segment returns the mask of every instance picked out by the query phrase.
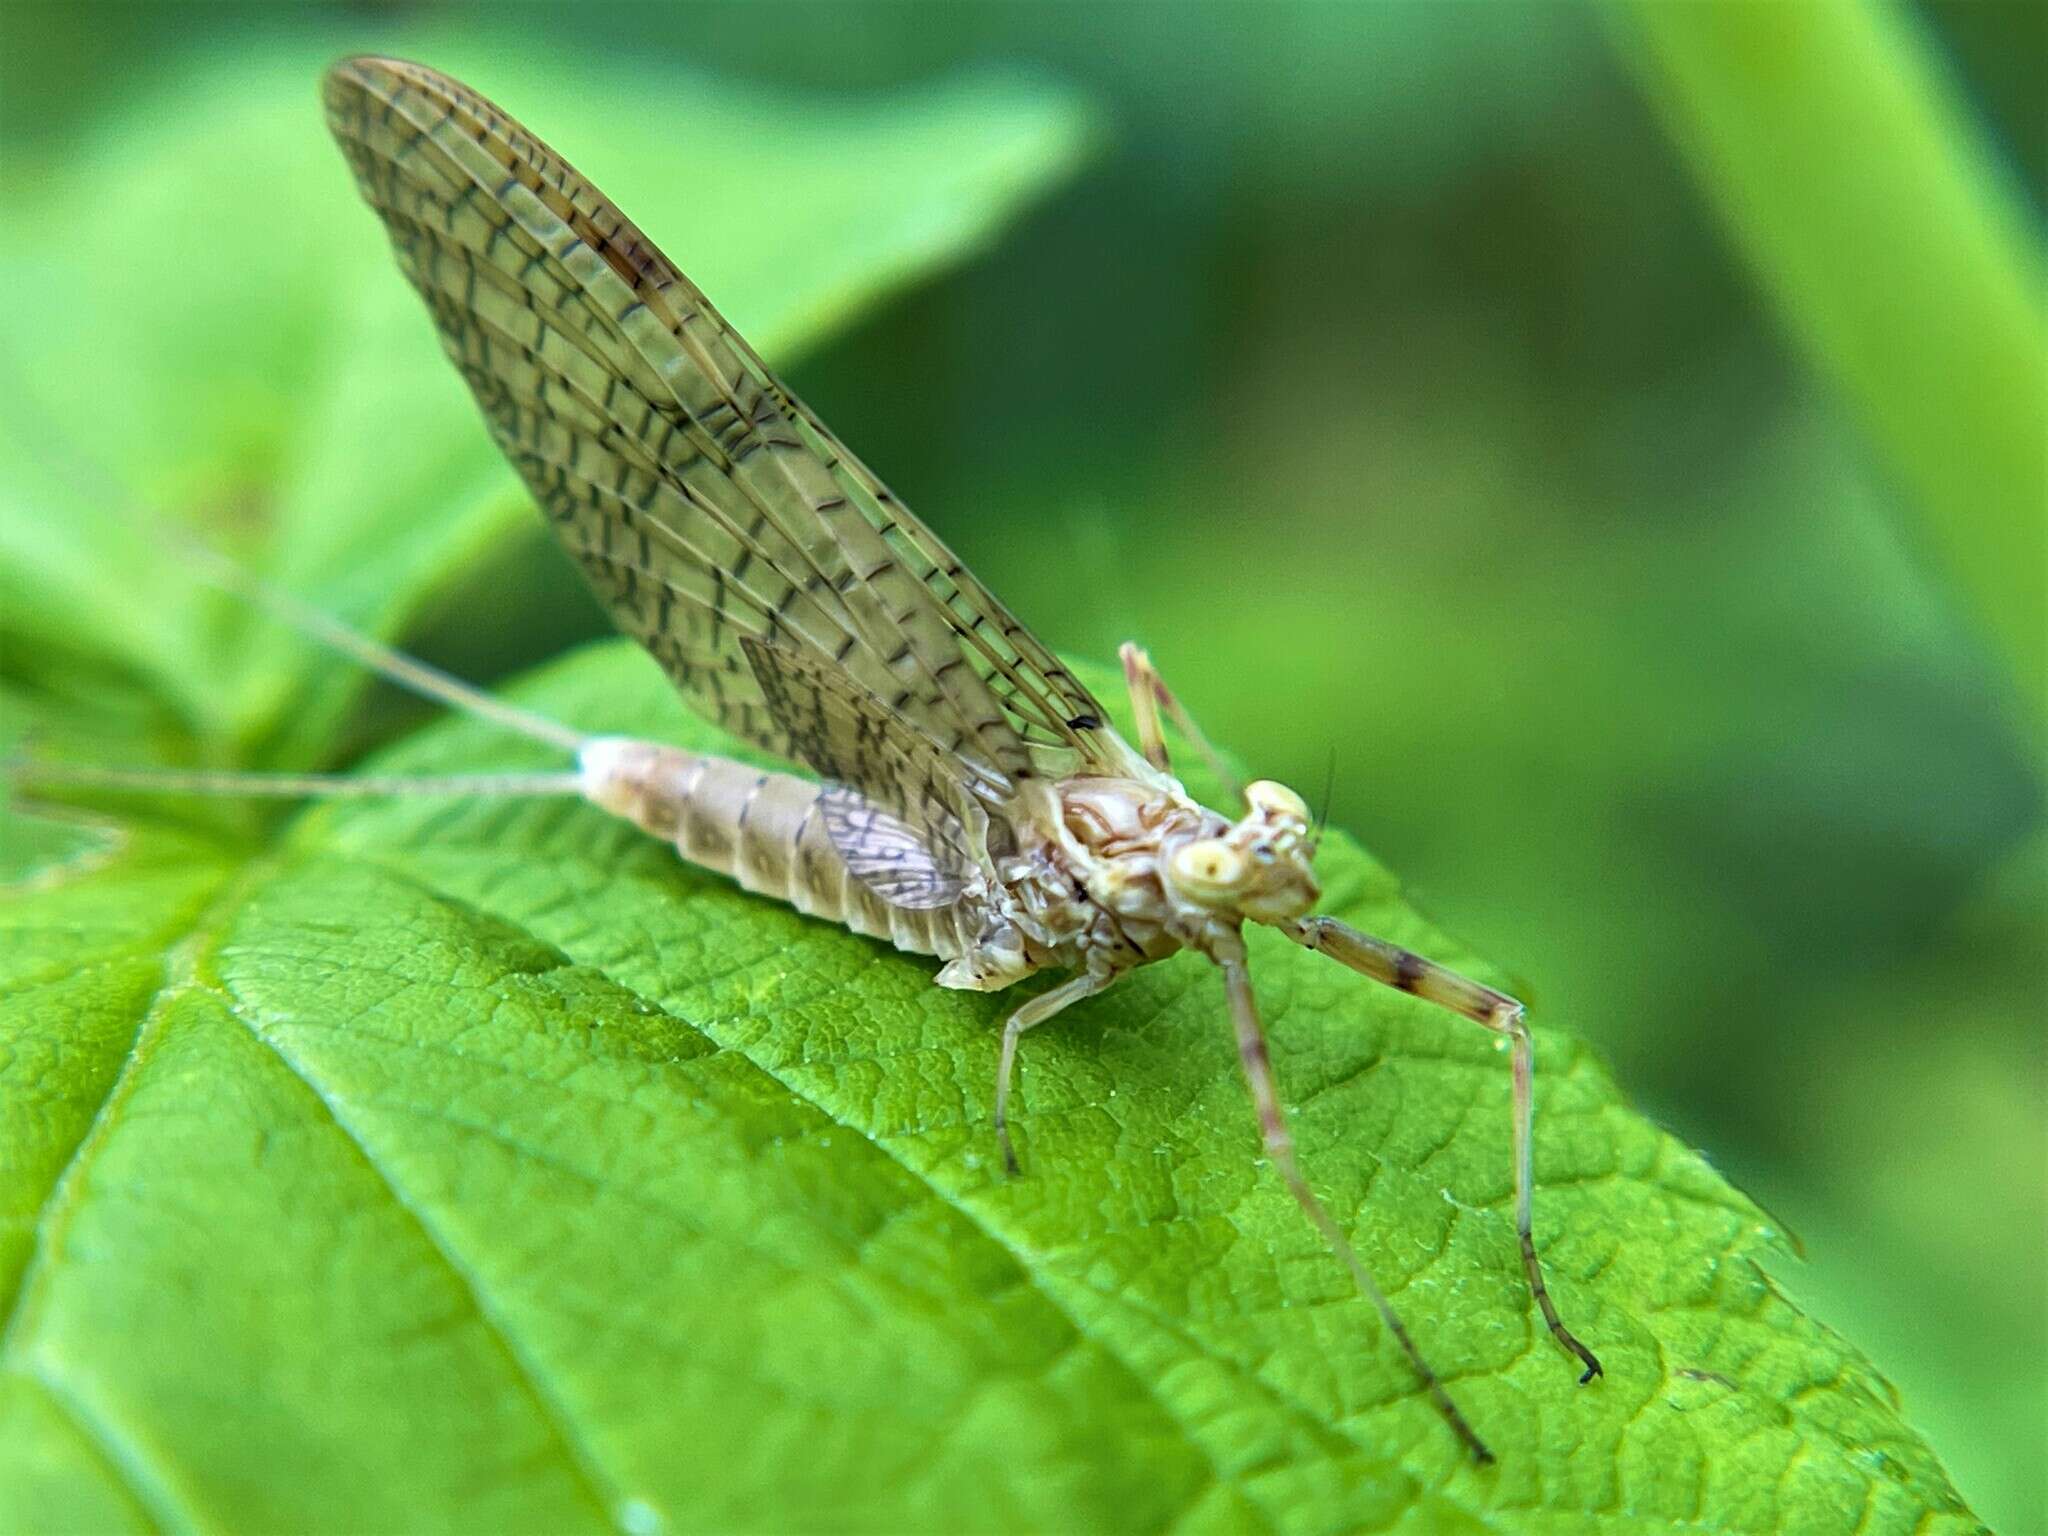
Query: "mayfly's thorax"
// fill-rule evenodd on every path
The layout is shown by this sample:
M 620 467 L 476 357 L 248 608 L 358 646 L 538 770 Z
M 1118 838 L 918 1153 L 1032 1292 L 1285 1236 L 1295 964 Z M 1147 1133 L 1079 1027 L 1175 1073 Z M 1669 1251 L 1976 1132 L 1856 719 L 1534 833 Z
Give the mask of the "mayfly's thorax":
M 1227 820 L 1190 800 L 1176 783 L 1119 778 L 1080 777 L 1061 784 L 1064 832 L 1079 850 L 1090 898 L 1115 919 L 1127 938 L 1151 960 L 1185 947 L 1205 948 L 1214 917 L 1178 898 L 1164 870 L 1173 849 L 1195 839 L 1218 836 L 1230 828 Z
M 1083 776 L 1059 781 L 1025 819 L 1017 853 L 998 862 L 990 902 L 999 927 L 1016 931 L 1029 970 L 1060 967 L 1107 973 L 1165 958 L 1186 946 L 1204 947 L 1213 918 L 1174 899 L 1162 872 L 1171 848 L 1190 839 L 1215 834 L 1229 824 L 1189 800 L 1173 786 L 1128 778 Z

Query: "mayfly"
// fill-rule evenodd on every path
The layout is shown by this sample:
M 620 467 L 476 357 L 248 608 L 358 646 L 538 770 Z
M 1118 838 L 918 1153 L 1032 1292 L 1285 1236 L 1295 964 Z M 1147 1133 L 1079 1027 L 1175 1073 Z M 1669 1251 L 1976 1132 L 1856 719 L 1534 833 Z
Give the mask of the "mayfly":
M 489 697 L 229 571 L 214 574 L 398 682 L 575 754 L 572 772 L 428 779 L 71 772 L 102 781 L 241 793 L 578 793 L 753 891 L 939 962 L 939 986 L 992 993 L 1048 969 L 1067 976 L 1009 1014 L 995 1059 L 992 1129 L 1008 1170 L 1018 1169 L 1007 1116 L 1020 1037 L 1134 969 L 1188 949 L 1215 963 L 1271 1165 L 1395 1338 L 1440 1414 L 1477 1458 L 1492 1458 L 1298 1168 L 1255 1001 L 1242 930 L 1253 921 L 1371 978 L 1473 1019 L 1511 1043 L 1516 1219 L 1526 1279 L 1550 1331 L 1592 1379 L 1601 1364 L 1558 1318 L 1532 1242 L 1532 1042 L 1516 1000 L 1331 918 L 1316 915 L 1315 837 L 1303 799 L 1271 780 L 1231 789 L 1244 808 L 1234 820 L 1195 803 L 1171 771 L 1161 716 L 1212 761 L 1215 755 L 1141 649 L 1121 651 L 1138 740 L 1128 743 L 1090 692 L 778 380 L 709 302 L 607 198 L 509 115 L 452 78 L 412 63 L 364 56 L 337 63 L 323 82 L 328 124 L 496 439 L 618 625 L 642 644 L 697 710 L 735 736 L 814 773 L 805 778 L 641 740 L 587 736 Z

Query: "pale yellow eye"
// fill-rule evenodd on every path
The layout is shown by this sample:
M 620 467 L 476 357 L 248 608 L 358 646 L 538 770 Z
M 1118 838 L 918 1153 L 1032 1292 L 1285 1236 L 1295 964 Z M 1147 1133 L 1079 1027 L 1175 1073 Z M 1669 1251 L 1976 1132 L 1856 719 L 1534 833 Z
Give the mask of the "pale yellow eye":
M 1301 797 L 1289 788 L 1274 781 L 1260 780 L 1247 785 L 1244 796 L 1250 809 L 1271 816 L 1285 817 L 1304 822 L 1308 820 L 1308 809 Z
M 1242 884 L 1246 868 L 1244 856 L 1224 841 L 1217 839 L 1201 839 L 1187 844 L 1176 850 L 1171 859 L 1171 873 L 1177 885 L 1197 899 L 1224 896 L 1233 892 Z

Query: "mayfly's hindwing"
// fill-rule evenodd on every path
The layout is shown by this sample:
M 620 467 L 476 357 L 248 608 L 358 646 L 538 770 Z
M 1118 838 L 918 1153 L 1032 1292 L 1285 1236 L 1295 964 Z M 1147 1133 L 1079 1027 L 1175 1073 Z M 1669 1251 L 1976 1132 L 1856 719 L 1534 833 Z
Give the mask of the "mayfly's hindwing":
M 810 655 L 748 639 L 741 642 L 768 707 L 803 762 L 828 782 L 818 806 L 827 834 L 853 874 L 882 899 L 906 908 L 949 906 L 970 888 L 977 873 L 994 876 L 994 858 L 1014 850 L 1017 836 L 1006 815 L 1011 790 L 1004 781 L 975 773 L 907 720 Z

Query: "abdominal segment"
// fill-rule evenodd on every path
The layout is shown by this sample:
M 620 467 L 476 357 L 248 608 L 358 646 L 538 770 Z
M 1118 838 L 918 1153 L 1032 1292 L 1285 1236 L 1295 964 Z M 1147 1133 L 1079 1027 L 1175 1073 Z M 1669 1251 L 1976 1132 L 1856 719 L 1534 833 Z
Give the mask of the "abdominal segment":
M 579 757 L 584 797 L 673 845 L 687 862 L 729 876 L 748 891 L 788 903 L 805 914 L 835 922 L 864 935 L 886 940 L 900 950 L 951 959 L 963 954 L 980 923 L 964 904 L 920 910 L 888 904 L 852 873 L 827 830 L 820 805 L 828 786 L 791 774 L 760 769 L 726 758 L 623 738 L 603 738 L 589 744 Z

